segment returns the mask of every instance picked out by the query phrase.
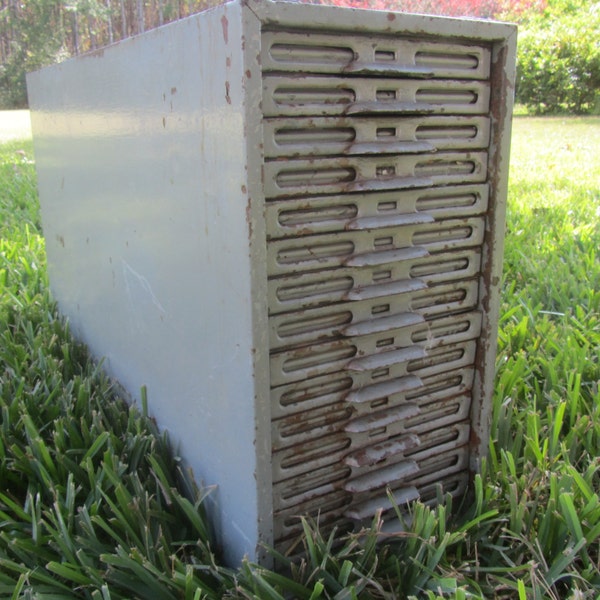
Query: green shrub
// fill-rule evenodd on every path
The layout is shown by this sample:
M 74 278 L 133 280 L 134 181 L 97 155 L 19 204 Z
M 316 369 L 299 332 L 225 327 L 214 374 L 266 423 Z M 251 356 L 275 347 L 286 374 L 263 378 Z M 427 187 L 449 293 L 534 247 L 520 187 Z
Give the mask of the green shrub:
M 592 113 L 598 111 L 600 99 L 600 47 L 598 35 L 600 28 L 600 3 L 596 3 L 574 13 L 565 13 L 552 17 L 530 24 L 530 28 L 520 33 L 518 48 L 517 93 L 517 102 L 526 105 L 529 110 L 535 114 L 542 114 L 568 112 L 579 114 Z

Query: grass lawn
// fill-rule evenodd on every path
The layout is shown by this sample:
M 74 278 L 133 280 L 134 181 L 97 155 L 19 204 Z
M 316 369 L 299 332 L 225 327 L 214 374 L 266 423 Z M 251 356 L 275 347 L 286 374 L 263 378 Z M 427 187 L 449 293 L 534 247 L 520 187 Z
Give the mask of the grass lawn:
M 72 340 L 67 327 L 58 317 L 48 291 L 38 211 L 31 140 L 3 135 L 6 114 L 0 116 L 0 441 L 0 598 L 185 599 L 254 598 L 258 599 L 447 598 L 576 599 L 600 597 L 600 118 L 515 118 L 502 302 L 490 456 L 474 485 L 474 501 L 467 507 L 414 505 L 404 533 L 378 546 L 377 522 L 360 536 L 349 537 L 334 549 L 313 524 L 305 522 L 306 562 L 277 574 L 247 563 L 238 571 L 222 567 L 203 507 L 203 494 L 180 472 L 168 444 L 145 414 L 123 404 L 82 347 Z

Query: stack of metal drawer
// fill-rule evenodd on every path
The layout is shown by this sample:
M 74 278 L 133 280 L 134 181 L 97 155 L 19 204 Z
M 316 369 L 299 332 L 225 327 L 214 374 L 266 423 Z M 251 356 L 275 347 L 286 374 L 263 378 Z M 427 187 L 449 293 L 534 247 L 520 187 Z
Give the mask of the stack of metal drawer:
M 458 43 L 451 40 L 391 36 L 341 35 L 275 30 L 262 33 L 264 178 L 266 204 L 271 382 L 274 540 L 281 548 L 300 531 L 299 515 L 318 515 L 321 526 L 362 524 L 382 508 L 393 528 L 393 507 L 418 498 L 428 502 L 439 492 L 462 495 L 468 482 L 471 394 L 477 345 L 482 319 L 478 307 L 482 256 L 488 206 L 488 150 L 490 143 L 490 48 L 485 44 Z

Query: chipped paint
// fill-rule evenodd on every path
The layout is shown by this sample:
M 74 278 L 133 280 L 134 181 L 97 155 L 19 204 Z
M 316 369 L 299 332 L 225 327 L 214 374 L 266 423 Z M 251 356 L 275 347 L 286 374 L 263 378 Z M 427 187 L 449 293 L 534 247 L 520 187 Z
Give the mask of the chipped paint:
M 228 39 L 229 35 L 228 28 L 229 30 L 229 24 L 228 19 L 226 15 L 223 15 L 221 18 L 222 33 L 225 44 L 227 45 L 229 41 Z

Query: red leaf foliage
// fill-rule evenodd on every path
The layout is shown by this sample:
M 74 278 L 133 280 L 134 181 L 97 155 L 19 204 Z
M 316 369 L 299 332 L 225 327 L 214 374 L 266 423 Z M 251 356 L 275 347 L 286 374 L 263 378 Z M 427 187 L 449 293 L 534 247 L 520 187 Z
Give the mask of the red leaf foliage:
M 311 0 L 315 3 L 357 8 L 366 8 L 380 10 L 441 15 L 460 17 L 495 18 L 518 20 L 522 15 L 543 12 L 547 5 L 547 0 Z

